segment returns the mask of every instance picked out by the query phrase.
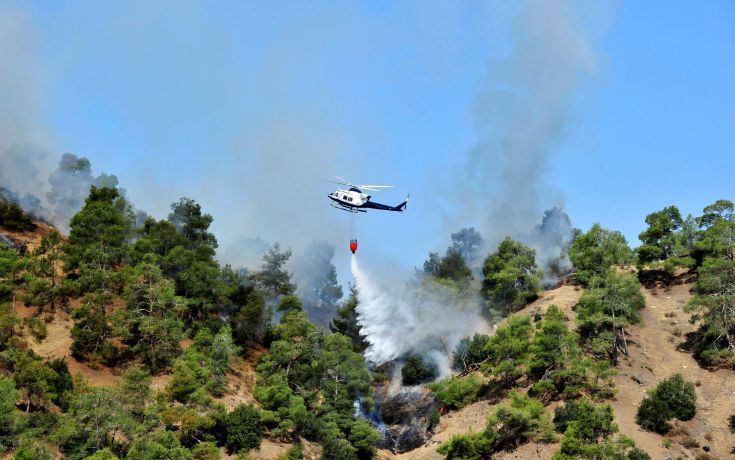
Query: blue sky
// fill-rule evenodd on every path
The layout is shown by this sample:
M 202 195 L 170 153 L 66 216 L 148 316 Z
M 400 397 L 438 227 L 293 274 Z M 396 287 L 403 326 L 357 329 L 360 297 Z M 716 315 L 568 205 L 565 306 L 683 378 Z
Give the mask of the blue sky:
M 88 157 L 96 170 L 116 174 L 137 206 L 163 218 L 169 204 L 184 194 L 196 199 L 213 215 L 223 254 L 236 253 L 239 240 L 258 236 L 297 248 L 308 240 L 326 239 L 344 251 L 351 236 L 350 216 L 328 207 L 326 196 L 332 186 L 317 180 L 337 175 L 368 183 L 394 184 L 396 189 L 380 193 L 380 201 L 396 204 L 410 191 L 409 211 L 401 215 L 375 213 L 357 217 L 357 236 L 367 261 L 405 268 L 420 264 L 428 251 L 446 248 L 450 232 L 469 224 L 493 231 L 493 222 L 481 217 L 484 204 L 467 196 L 475 193 L 492 202 L 495 184 L 474 182 L 466 172 L 468 153 L 483 141 L 488 122 L 482 119 L 478 96 L 505 71 L 519 39 L 516 18 L 526 9 L 563 5 L 561 33 L 568 18 L 572 42 L 580 36 L 579 72 L 573 71 L 559 112 L 566 120 L 543 151 L 538 174 L 530 178 L 535 204 L 517 203 L 531 213 L 561 204 L 577 226 L 586 229 L 594 222 L 622 231 L 634 246 L 646 214 L 672 203 L 693 214 L 718 198 L 734 199 L 735 156 L 735 3 L 715 0 L 704 2 L 663 1 L 599 3 L 585 2 L 225 2 L 1 2 L 0 12 L 22 27 L 24 66 L 32 71 L 33 132 L 43 132 L 41 143 L 56 156 L 68 151 Z M 537 56 L 545 56 L 545 28 L 532 20 L 521 33 Z M 550 92 L 564 74 L 552 58 L 547 65 Z M 489 108 L 495 121 L 514 117 L 500 106 Z M 544 75 L 533 75 L 532 89 L 544 84 Z M 485 179 L 494 177 L 491 149 Z M 522 65 L 509 74 L 525 79 Z M 513 92 L 514 78 L 503 81 Z

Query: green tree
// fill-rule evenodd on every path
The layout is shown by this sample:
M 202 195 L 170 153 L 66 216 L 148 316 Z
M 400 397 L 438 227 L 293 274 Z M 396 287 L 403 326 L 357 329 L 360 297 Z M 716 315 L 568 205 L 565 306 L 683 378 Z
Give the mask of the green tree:
M 175 295 L 173 284 L 170 280 L 163 278 L 159 268 L 149 264 L 142 264 L 138 269 L 138 278 L 127 286 L 124 295 L 127 302 L 126 308 L 115 313 L 115 330 L 130 346 L 131 351 L 140 354 L 153 373 L 157 372 L 169 365 L 173 359 L 181 353 L 180 340 L 184 338 L 184 325 L 181 318 L 186 309 L 184 299 Z
M 141 367 L 133 366 L 124 371 L 123 380 L 119 388 L 120 400 L 126 409 L 138 422 L 142 422 L 145 416 L 145 411 L 148 404 L 151 400 L 153 394 L 151 388 L 152 378 L 149 372 Z
M 472 338 L 468 337 L 461 339 L 453 353 L 453 369 L 460 372 L 479 366 L 487 357 L 484 350 L 490 338 L 489 336 L 482 334 L 475 333 Z
M 179 231 L 188 243 L 187 248 L 196 252 L 200 259 L 209 259 L 214 256 L 215 251 L 218 246 L 215 236 L 208 231 L 213 219 L 210 214 L 203 213 L 200 205 L 191 199 L 184 197 L 177 202 L 171 204 L 172 211 L 167 218 Z
M 569 330 L 565 316 L 556 306 L 552 305 L 538 326 L 530 350 L 528 372 L 531 377 L 538 380 L 528 392 L 533 396 L 553 397 L 558 394 L 567 397 L 577 396 L 583 389 L 588 389 L 597 394 L 598 390 L 596 383 L 590 375 L 589 369 L 591 362 L 585 357 L 574 333 Z
M 427 386 L 439 403 L 448 409 L 459 409 L 476 401 L 480 392 L 484 385 L 484 380 L 476 373 L 472 373 L 463 377 L 451 377 L 431 383 Z
M 0 226 L 12 231 L 33 231 L 36 227 L 33 221 L 14 200 L 9 199 L 5 194 L 0 194 Z M 0 193 L 6 190 L 1 187 L 0 186 Z
M 105 387 L 91 387 L 80 390 L 71 401 L 68 413 L 64 415 L 59 426 L 53 437 L 71 458 L 82 458 L 106 447 L 112 447 L 111 443 L 117 433 L 131 437 L 135 426 L 133 419 L 125 409 L 119 396 L 117 389 Z
M 498 327 L 495 334 L 491 336 L 484 349 L 485 353 L 488 357 L 483 368 L 489 371 L 497 382 L 504 388 L 514 385 L 516 381 L 522 377 L 528 362 L 533 332 L 533 328 L 530 319 L 527 315 L 514 315 L 509 318 L 506 325 Z
M 624 236 L 619 232 L 606 229 L 595 223 L 588 232 L 578 234 L 571 244 L 570 253 L 570 258 L 577 271 L 577 279 L 586 285 L 596 276 L 604 277 L 609 271 L 613 265 L 629 263 L 633 259 L 631 250 Z
M 225 420 L 226 438 L 226 446 L 230 452 L 238 452 L 244 449 L 248 450 L 259 447 L 263 436 L 263 428 L 258 410 L 251 404 L 245 405 L 240 403 L 232 412 L 228 413 Z
M 120 262 L 126 254 L 128 241 L 132 228 L 132 221 L 120 209 L 120 203 L 125 200 L 119 195 L 118 190 L 113 188 L 99 188 L 92 186 L 88 197 L 83 208 L 71 219 L 69 239 L 65 250 L 67 271 L 78 267 L 83 262 L 98 263 L 106 267 L 110 267 Z
M 735 260 L 735 204 L 727 200 L 720 200 L 704 208 L 704 214 L 699 220 L 701 231 L 699 240 L 695 242 L 694 247 L 693 256 L 700 264 L 708 257 L 723 258 L 729 260 Z
M 22 424 L 22 420 L 20 415 L 16 409 L 16 404 L 20 398 L 20 391 L 16 390 L 15 382 L 11 379 L 0 376 L 0 453 L 10 449 L 16 444 L 17 436 L 21 430 Z
M 321 369 L 320 386 L 325 398 L 325 404 L 344 413 L 354 409 L 353 403 L 358 395 L 368 393 L 370 378 L 369 372 L 365 369 L 362 355 L 353 351 L 350 339 L 340 334 L 336 333 L 324 337 L 321 352 L 319 358 L 319 364 Z
M 279 243 L 276 243 L 269 248 L 263 257 L 263 262 L 259 271 L 253 273 L 251 277 L 267 296 L 272 297 L 276 297 L 280 295 L 290 295 L 294 293 L 295 287 L 291 282 L 291 274 L 285 269 L 285 265 L 292 255 L 291 249 L 281 250 Z
M 536 266 L 534 250 L 508 237 L 501 242 L 497 251 L 486 258 L 483 267 L 483 291 L 489 307 L 500 312 L 503 316 L 537 299 L 543 272 Z
M 350 285 L 350 295 L 340 308 L 337 309 L 337 313 L 330 325 L 330 331 L 340 333 L 349 338 L 352 342 L 354 351 L 362 352 L 367 348 L 368 344 L 360 333 L 361 329 L 357 321 L 358 317 L 357 308 L 359 300 L 358 301 L 356 286 Z
M 676 237 L 675 232 L 683 225 L 683 220 L 677 206 L 668 206 L 661 210 L 647 215 L 645 220 L 648 225 L 647 229 L 639 235 L 639 239 L 643 242 L 643 245 L 637 249 L 638 256 L 641 263 L 644 263 L 664 260 L 671 256 L 676 243 Z
M 119 460 L 119 456 L 115 455 L 113 451 L 108 448 L 104 448 L 106 449 L 99 450 L 88 456 L 83 459 L 85 460 Z
M 26 413 L 30 410 L 31 406 L 41 408 L 45 407 L 57 396 L 53 392 L 53 384 L 58 375 L 55 371 L 44 363 L 41 358 L 30 352 L 19 350 L 11 355 L 10 360 L 12 362 L 13 378 L 18 389 L 22 390 L 23 398 L 25 399 Z
M 311 323 L 304 309 L 288 309 L 272 330 L 272 341 L 269 353 L 261 357 L 255 391 L 256 398 L 262 405 L 262 419 L 272 435 L 293 440 L 299 435 L 323 444 L 325 458 L 354 458 L 365 450 L 365 443 L 371 442 L 375 435 L 365 436 L 364 427 L 354 425 L 355 418 L 353 402 L 369 391 L 370 375 L 366 368 L 363 356 L 352 349 L 352 343 L 349 338 L 338 333 L 326 335 Z M 351 435 L 353 427 L 357 430 Z
M 107 310 L 112 304 L 112 296 L 108 293 L 103 292 L 96 294 L 89 294 L 85 296 L 84 303 L 79 307 L 73 310 L 72 315 L 74 322 L 71 332 L 72 339 L 71 350 L 74 356 L 79 360 L 99 357 L 104 361 L 109 363 L 117 357 L 117 349 L 110 341 L 112 334 L 112 329 L 108 321 Z
M 269 327 L 271 318 L 271 310 L 266 304 L 265 298 L 261 290 L 252 284 L 249 285 L 239 284 L 235 292 L 230 296 L 231 300 L 235 306 L 235 310 L 230 320 L 233 336 L 236 342 L 246 345 L 257 343 L 263 340 Z
M 628 324 L 639 320 L 639 312 L 645 305 L 645 300 L 642 293 L 640 283 L 632 275 L 614 272 L 610 272 L 603 280 L 595 283 L 599 286 L 585 292 L 580 299 L 577 308 L 577 319 L 579 326 L 578 330 L 583 341 L 588 350 L 598 357 L 606 356 L 613 365 L 617 365 L 617 358 L 619 349 L 627 354 L 626 335 L 625 328 Z
M 47 306 L 53 311 L 62 304 L 63 298 L 57 265 L 62 256 L 62 241 L 58 230 L 53 230 L 42 237 L 41 242 L 32 254 L 30 267 L 32 268 L 30 278 L 26 280 L 28 295 L 26 299 L 27 304 L 39 306 L 39 313 Z
M 720 365 L 735 367 L 735 261 L 717 258 L 708 258 L 699 271 L 700 275 L 694 288 L 695 294 L 688 302 L 686 310 L 696 312 L 692 317 L 692 321 L 702 320 L 698 330 L 689 340 L 689 346 L 694 350 L 694 355 L 702 364 L 715 366 Z
M 438 369 L 435 363 L 429 359 L 416 355 L 410 355 L 406 360 L 401 370 L 402 382 L 403 385 L 416 385 L 428 382 L 438 376 Z
M 673 418 L 686 421 L 693 418 L 696 412 L 696 395 L 693 384 L 684 380 L 680 374 L 676 374 L 671 377 L 662 381 L 650 391 L 639 407 L 637 414 L 636 421 L 643 429 L 660 433 L 665 433 L 670 430 L 672 426 L 667 422 Z

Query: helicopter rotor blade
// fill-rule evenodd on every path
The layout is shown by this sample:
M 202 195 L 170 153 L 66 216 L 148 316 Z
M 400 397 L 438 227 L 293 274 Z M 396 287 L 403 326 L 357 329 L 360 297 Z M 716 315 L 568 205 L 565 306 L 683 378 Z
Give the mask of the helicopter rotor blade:
M 331 180 L 319 179 L 320 181 L 337 184 L 344 185 L 350 185 L 350 184 L 343 182 L 335 181 Z
M 353 186 L 355 185 L 345 179 L 337 176 L 333 176 L 336 178 L 341 181 L 345 185 Z
M 390 185 L 359 185 L 356 187 L 361 188 L 391 188 L 394 186 Z

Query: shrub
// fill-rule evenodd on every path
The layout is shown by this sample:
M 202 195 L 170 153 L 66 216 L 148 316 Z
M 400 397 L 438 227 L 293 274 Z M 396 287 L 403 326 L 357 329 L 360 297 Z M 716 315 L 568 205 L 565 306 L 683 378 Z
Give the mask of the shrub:
M 517 391 L 513 390 L 509 393 L 510 403 L 498 405 L 488 418 L 487 428 L 481 433 L 455 436 L 440 446 L 438 452 L 447 456 L 448 459 L 475 459 L 488 458 L 491 454 L 529 441 L 548 442 L 554 440 L 553 426 L 541 402 Z
M 665 433 L 671 429 L 668 420 L 675 418 L 681 420 L 689 420 L 694 417 L 696 410 L 696 397 L 694 386 L 691 382 L 686 382 L 680 374 L 675 375 L 659 383 L 642 402 L 637 414 L 636 421 L 642 428 L 659 433 Z
M 220 452 L 218 446 L 213 442 L 200 442 L 195 445 L 191 450 L 195 460 L 220 460 Z
M 489 340 L 489 336 L 475 333 L 472 338 L 466 337 L 461 340 L 457 346 L 453 354 L 453 369 L 460 372 L 474 365 L 478 365 L 488 356 L 483 350 Z
M 263 434 L 263 428 L 258 410 L 251 404 L 246 405 L 241 404 L 226 416 L 225 425 L 227 436 L 226 441 L 226 445 L 229 451 L 234 452 L 238 452 L 244 449 L 252 449 L 260 446 L 261 441 Z
M 458 409 L 463 407 L 476 401 L 479 393 L 483 385 L 483 379 L 478 375 L 474 373 L 462 378 L 458 377 L 453 377 L 445 379 L 429 384 L 428 387 L 433 393 L 438 402 L 449 409 Z
M 402 383 L 405 385 L 417 385 L 434 379 L 438 374 L 438 368 L 434 362 L 414 355 L 408 357 L 401 371 L 402 379 Z
M 454 435 L 446 442 L 441 445 L 437 450 L 438 453 L 445 455 L 448 460 L 456 459 L 469 460 L 476 460 L 486 458 L 493 452 L 489 442 L 481 433 L 474 433 L 463 435 Z

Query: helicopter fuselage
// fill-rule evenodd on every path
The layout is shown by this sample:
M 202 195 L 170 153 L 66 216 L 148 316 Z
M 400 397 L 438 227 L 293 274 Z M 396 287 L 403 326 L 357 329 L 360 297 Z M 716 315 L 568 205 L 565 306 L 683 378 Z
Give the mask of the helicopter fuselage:
M 349 190 L 344 190 L 340 189 L 326 196 L 333 202 L 332 206 L 336 208 L 351 212 L 366 212 L 367 209 L 374 209 L 400 212 L 405 210 L 408 199 L 402 203 L 396 206 L 391 206 L 369 201 L 372 196 L 362 193 L 362 191 L 352 186 Z

